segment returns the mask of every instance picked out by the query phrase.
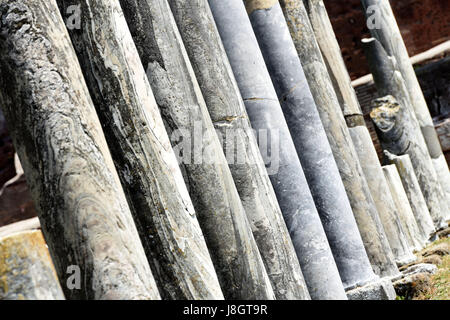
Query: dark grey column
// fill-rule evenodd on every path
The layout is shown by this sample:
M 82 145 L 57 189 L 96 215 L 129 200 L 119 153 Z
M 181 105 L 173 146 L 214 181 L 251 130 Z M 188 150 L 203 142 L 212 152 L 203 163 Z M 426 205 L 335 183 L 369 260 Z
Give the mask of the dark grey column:
M 191 152 L 192 158 L 185 157 L 181 158 L 181 165 L 195 209 L 226 299 L 251 299 L 262 300 L 275 298 L 271 285 L 226 160 L 214 128 L 174 19 L 169 6 L 166 0 L 120 0 L 121 4 L 131 32 L 152 88 L 174 148 L 178 149 L 184 156 Z M 190 138 L 194 145 L 184 144 Z
M 412 105 L 404 106 L 410 109 L 415 114 L 425 141 L 436 172 L 447 202 L 447 207 L 450 208 L 450 171 L 444 156 L 442 150 L 427 104 L 412 65 L 393 12 L 388 0 L 361 0 L 368 22 L 371 35 L 379 41 L 386 50 L 388 55 L 394 58 L 397 62 L 398 69 L 404 79 L 406 91 Z M 450 209 L 446 214 L 445 218 L 450 221 Z
M 63 285 L 66 299 L 160 299 L 159 294 L 149 266 L 99 122 L 78 62 L 55 0 L 44 1 L 24 0 L 16 1 L 0 0 L 0 102 L 18 154 L 21 160 L 49 249 L 61 283 L 66 283 L 68 266 L 79 266 L 82 280 L 81 290 L 70 290 Z
M 215 128 L 218 133 L 224 140 L 222 147 L 226 154 L 231 172 L 248 218 L 252 226 L 253 233 L 277 298 L 282 300 L 289 299 L 299 300 L 310 299 L 297 257 L 272 186 L 259 150 L 256 138 L 251 127 L 246 110 L 210 10 L 207 0 L 168 0 L 170 5 L 196 76 Z
M 363 39 L 363 45 L 368 61 L 378 92 L 382 95 L 391 95 L 395 97 L 399 104 L 396 106 L 389 105 L 389 110 L 393 111 L 389 115 L 381 112 L 372 112 L 371 116 L 376 125 L 384 149 L 395 155 L 409 154 L 415 171 L 429 210 L 436 227 L 444 227 L 448 209 L 446 200 L 432 163 L 432 161 L 427 149 L 426 143 L 421 131 L 419 123 L 413 111 L 409 97 L 407 93 L 403 78 L 400 73 L 396 68 L 395 58 L 389 57 L 381 44 L 375 38 Z M 388 124 L 392 124 L 392 126 L 385 126 Z
M 279 99 L 300 160 L 335 259 L 344 287 L 348 289 L 364 285 L 378 278 L 373 272 L 366 252 L 343 184 L 330 146 L 301 64 L 280 6 L 276 0 L 270 7 L 262 6 L 260 2 L 252 0 L 244 0 L 255 34 Z
M 320 50 L 323 47 L 331 49 L 331 53 L 335 52 L 333 44 L 329 39 L 334 37 L 325 8 L 317 1 L 309 5 L 307 12 L 301 0 L 281 1 L 281 3 L 293 39 L 324 127 L 352 207 L 353 212 L 368 255 L 375 273 L 382 276 L 391 276 L 399 273 L 386 233 L 383 228 L 383 221 L 388 220 L 380 214 L 390 211 L 383 211 L 379 213 L 373 198 L 362 168 L 358 160 L 358 154 L 353 144 L 350 131 L 343 116 L 339 102 Z M 354 117 L 355 126 L 359 126 L 361 117 Z M 309 16 L 316 23 L 311 26 Z M 319 43 L 316 41 L 315 34 Z
M 241 0 L 224 1 L 220 0 L 210 0 L 209 3 L 231 65 L 247 109 L 250 120 L 254 129 L 261 131 L 267 130 L 271 134 L 272 143 L 278 144 L 279 154 L 273 154 L 277 149 L 272 149 L 272 157 L 278 155 L 279 167 L 270 177 L 297 253 L 310 294 L 313 299 L 346 299 L 345 292 L 322 225 L 306 180 L 304 173 L 277 97 L 244 6 Z
M 388 156 L 390 162 L 396 165 L 398 171 L 404 188 L 408 198 L 416 220 L 423 236 L 428 239 L 433 236 L 436 230 L 432 219 L 428 209 L 415 173 L 409 155 L 396 156 L 389 153 Z

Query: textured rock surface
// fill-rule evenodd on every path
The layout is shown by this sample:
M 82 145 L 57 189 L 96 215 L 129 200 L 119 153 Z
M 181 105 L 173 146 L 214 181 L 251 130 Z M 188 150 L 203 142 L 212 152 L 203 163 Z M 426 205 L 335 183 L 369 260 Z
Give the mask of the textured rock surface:
M 383 167 L 383 170 L 387 179 L 391 193 L 397 208 L 397 212 L 399 219 L 406 234 L 411 250 L 421 250 L 425 245 L 428 239 L 421 233 L 416 221 L 405 192 L 399 175 L 395 165 L 388 165 Z
M 243 3 L 239 0 L 225 1 L 210 0 L 209 3 L 247 110 L 251 122 L 254 129 L 269 133 L 271 141 L 277 147 L 272 150 L 280 166 L 275 171 L 271 168 L 272 173 L 270 177 L 297 253 L 310 294 L 313 299 L 346 299 L 342 283 L 337 283 L 335 278 L 339 276 L 335 263 L 328 258 L 323 262 L 312 253 L 319 253 L 319 257 L 330 257 L 331 253 L 328 242 L 323 240 L 323 228 L 321 233 L 317 233 L 317 226 L 321 223 L 295 148 L 280 105 L 253 31 Z M 315 271 L 323 269 L 323 264 L 328 264 L 329 274 Z M 340 289 L 341 294 L 335 295 Z M 262 150 L 263 158 L 266 153 Z M 325 284 L 329 285 L 328 289 Z
M 436 230 L 422 193 L 409 156 L 408 155 L 400 156 L 396 156 L 388 154 L 389 161 L 395 165 L 399 174 L 405 191 L 416 220 L 421 232 L 425 239 L 430 239 L 430 238 Z
M 405 95 L 408 96 L 410 104 L 403 106 L 409 109 L 416 117 L 430 156 L 433 161 L 434 168 L 443 193 L 443 200 L 447 202 L 447 211 L 442 213 L 445 219 L 450 220 L 450 172 L 444 157 L 434 125 L 426 102 L 412 65 L 410 61 L 409 56 L 390 4 L 389 0 L 360 0 L 366 13 L 369 6 L 376 6 L 377 10 L 377 19 L 382 20 L 377 22 L 378 28 L 371 28 L 370 31 L 373 37 L 379 41 L 386 51 L 389 56 L 395 59 L 399 71 L 404 81 L 406 90 Z M 385 96 L 388 93 L 380 93 Z M 400 100 L 400 97 L 395 96 Z
M 378 41 L 374 38 L 362 40 L 378 92 L 381 96 L 392 95 L 400 104 L 389 106 L 388 99 L 385 103 L 382 98 L 372 105 L 370 116 L 375 125 L 381 143 L 384 149 L 395 155 L 409 154 L 425 200 L 436 227 L 441 227 L 449 212 L 443 191 L 440 184 L 417 119 L 413 111 L 403 78 L 396 68 L 395 60 L 390 57 Z M 379 112 L 383 109 L 374 110 L 376 105 L 385 105 L 384 112 Z
M 64 296 L 45 242 L 40 230 L 29 230 L 0 237 L 0 300 L 63 300 Z
M 0 28 L 0 102 L 16 148 L 25 172 L 42 226 L 60 281 L 65 284 L 68 266 L 75 265 L 80 267 L 83 286 L 80 290 L 65 290 L 65 298 L 88 299 L 158 299 L 159 295 L 104 137 L 63 21 L 54 0 L 39 2 L 28 0 L 14 1 L 0 0 L 1 23 Z
M 149 1 L 123 0 L 121 2 L 129 27 L 148 77 L 168 132 L 172 138 L 192 139 L 194 145 L 181 150 L 184 153 L 192 151 L 193 159 L 183 158 L 181 164 L 185 179 L 217 273 L 225 298 L 230 299 L 274 299 L 274 294 L 242 204 L 203 98 L 174 19 L 166 0 Z M 174 148 L 178 146 L 179 140 L 172 142 Z M 196 145 L 202 148 L 197 154 Z
M 330 28 L 327 24 L 323 26 L 319 24 L 314 27 L 309 22 L 309 17 L 321 18 L 316 13 L 327 13 L 323 11 L 306 11 L 302 2 L 298 0 L 281 1 L 285 16 L 311 90 L 337 164 L 362 238 L 368 255 L 375 273 L 384 276 L 393 275 L 398 273 L 393 254 L 390 247 L 363 172 L 340 106 L 327 70 L 314 34 L 319 38 L 319 31 L 324 32 L 322 36 L 330 33 L 322 28 Z M 320 8 L 321 2 L 313 2 Z M 318 20 L 330 23 L 327 19 Z M 306 6 L 312 10 L 314 7 Z
M 404 298 L 406 300 L 412 300 L 415 296 L 420 294 L 422 291 L 426 291 L 432 284 L 430 275 L 427 273 L 418 273 L 406 276 L 400 280 L 394 282 L 393 284 L 397 295 Z
M 337 166 L 317 109 L 294 44 L 290 36 L 288 27 L 279 4 L 275 2 L 270 8 L 260 9 L 256 5 L 258 1 L 246 0 L 247 11 L 277 94 L 300 160 L 337 265 L 345 289 L 363 285 L 378 278 L 373 272 L 366 252 Z M 325 264 L 323 272 L 327 273 Z
M 389 278 L 384 278 L 374 282 L 373 282 L 366 286 L 347 291 L 347 295 L 349 300 L 395 300 L 396 294 L 394 287 Z
M 80 6 L 82 31 L 74 29 L 69 32 L 76 51 L 95 106 L 104 130 L 109 147 L 137 226 L 147 257 L 163 298 L 168 299 L 219 299 L 223 298 L 214 268 L 179 167 L 144 70 L 118 1 L 76 1 Z M 75 2 L 58 0 L 61 12 L 65 12 Z
M 265 167 L 264 161 L 259 151 L 256 138 L 252 130 L 245 107 L 212 16 L 207 0 L 169 0 L 170 5 L 196 76 L 216 131 L 225 140 L 222 146 L 227 158 L 232 175 L 251 226 L 252 230 L 277 299 L 293 299 L 298 300 L 309 299 L 309 294 L 303 278 L 302 272 L 276 197 Z M 235 137 L 234 144 L 228 139 Z

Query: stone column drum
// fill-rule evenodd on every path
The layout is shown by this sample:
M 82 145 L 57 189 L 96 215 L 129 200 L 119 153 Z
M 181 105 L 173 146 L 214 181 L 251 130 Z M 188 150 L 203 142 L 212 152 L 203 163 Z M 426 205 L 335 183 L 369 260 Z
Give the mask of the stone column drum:
M 0 235 L 0 300 L 63 300 L 65 299 L 43 236 L 40 230 L 27 230 L 5 234 L 4 229 L 8 227 L 0 228 L 1 237 Z

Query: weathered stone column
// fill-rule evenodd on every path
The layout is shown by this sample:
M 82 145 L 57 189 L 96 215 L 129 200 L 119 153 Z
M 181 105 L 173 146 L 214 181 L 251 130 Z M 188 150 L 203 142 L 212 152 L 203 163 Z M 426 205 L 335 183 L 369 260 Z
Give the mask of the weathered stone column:
M 71 290 L 63 287 L 67 299 L 156 299 L 160 297 L 115 169 L 99 122 L 70 40 L 54 0 L 44 1 L 22 0 L 18 1 L 0 0 L 0 101 L 18 154 L 21 160 L 42 225 L 44 234 L 61 283 L 66 283 L 68 266 L 79 266 L 83 280 L 81 290 Z
M 386 219 L 381 220 L 366 181 L 355 149 L 335 92 L 317 42 L 314 36 L 314 31 L 308 19 L 308 14 L 301 0 L 283 1 L 281 3 L 293 39 L 323 124 L 350 201 L 365 247 L 375 273 L 382 276 L 390 276 L 398 274 L 398 269 L 381 221 Z M 318 31 L 324 31 L 320 25 Z
M 81 30 L 73 29 L 69 31 L 94 103 L 104 128 L 107 140 L 140 234 L 150 265 L 164 299 L 223 299 L 218 280 L 179 167 L 145 73 L 124 18 L 118 1 L 58 1 L 62 13 L 67 12 L 67 8 L 75 3 L 80 5 Z
M 184 157 L 181 164 L 192 200 L 224 293 L 226 299 L 274 299 L 274 294 L 272 288 L 238 193 L 203 98 L 174 19 L 166 0 L 120 0 L 121 4 L 131 32 L 154 93 L 168 132 L 171 137 L 174 148 L 181 148 L 181 154 L 192 153 L 193 158 Z M 192 140 L 194 146 L 180 143 L 179 138 Z
M 386 156 L 392 164 L 395 164 L 411 207 L 417 223 L 421 231 L 421 233 L 426 240 L 430 239 L 436 230 L 431 217 L 421 190 L 410 159 L 409 155 L 397 156 L 391 154 L 387 151 L 384 152 Z
M 222 1 L 210 0 L 209 3 L 232 68 L 242 95 L 253 128 L 259 132 L 269 131 L 272 146 L 275 142 L 277 148 L 272 148 L 272 157 L 278 157 L 278 170 L 272 170 L 270 177 L 288 228 L 290 232 L 310 294 L 313 299 L 346 299 L 344 289 L 330 248 L 298 157 L 280 105 L 253 31 L 243 3 L 239 0 Z M 263 157 L 265 153 L 262 149 Z
M 362 286 L 378 278 L 373 271 L 363 244 L 345 189 L 323 126 L 294 45 L 289 33 L 287 25 L 278 1 L 269 1 L 264 3 L 253 0 L 244 0 L 257 39 L 267 67 L 279 99 L 301 163 L 328 239 L 345 289 Z
M 222 146 L 227 157 L 230 169 L 257 243 L 277 299 L 284 300 L 288 299 L 299 300 L 310 299 L 298 260 L 277 200 L 258 147 L 257 141 L 250 124 L 247 113 L 209 7 L 207 0 L 168 0 L 182 38 L 215 128 L 218 133 L 225 141 Z
M 409 201 L 404 190 L 401 179 L 399 175 L 395 165 L 382 166 L 387 180 L 393 197 L 397 207 L 399 217 L 403 227 L 406 232 L 407 236 L 410 246 L 413 250 L 421 250 L 424 246 L 427 240 L 420 231 L 410 206 Z
M 63 300 L 65 299 L 44 239 L 40 230 L 29 229 L 18 232 L 8 232 L 9 226 L 0 228 L 0 271 L 0 300 Z
M 388 55 L 395 58 L 397 62 L 397 66 L 404 80 L 407 93 L 412 105 L 404 106 L 414 112 L 424 138 L 442 189 L 445 194 L 448 208 L 450 208 L 450 174 L 449 169 L 441 148 L 438 136 L 437 136 L 431 116 L 413 67 L 410 61 L 408 53 L 391 7 L 388 0 L 361 0 L 368 21 L 368 25 L 373 26 L 370 28 L 371 35 L 378 40 L 385 49 Z M 446 220 L 450 220 L 450 209 L 445 216 Z
M 363 45 L 376 86 L 380 95 L 392 95 L 398 100 L 399 104 L 390 104 L 388 99 L 384 109 L 379 110 L 380 112 L 373 110 L 371 114 L 372 119 L 378 129 L 377 132 L 380 137 L 383 148 L 393 154 L 398 155 L 409 154 L 422 191 L 427 203 L 428 208 L 433 219 L 436 227 L 443 227 L 445 224 L 445 216 L 448 210 L 446 201 L 437 177 L 420 128 L 419 124 L 411 107 L 407 107 L 410 103 L 403 80 L 400 73 L 395 68 L 395 62 L 387 54 L 379 42 L 375 38 L 363 39 Z M 383 105 L 383 99 L 382 99 L 378 104 Z

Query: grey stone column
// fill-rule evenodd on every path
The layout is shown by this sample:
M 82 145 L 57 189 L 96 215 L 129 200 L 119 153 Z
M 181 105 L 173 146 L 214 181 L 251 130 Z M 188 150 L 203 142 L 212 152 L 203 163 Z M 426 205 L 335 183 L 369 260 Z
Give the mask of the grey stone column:
M 291 299 L 298 300 L 310 299 L 306 284 L 303 278 L 302 272 L 276 197 L 259 150 L 256 138 L 252 130 L 245 107 L 215 24 L 207 0 L 168 0 L 196 76 L 216 131 L 225 140 L 222 146 L 228 160 L 229 166 L 242 202 L 251 225 L 253 233 L 277 298 L 281 300 Z
M 267 67 L 279 99 L 301 163 L 328 239 L 345 288 L 349 289 L 364 285 L 378 278 L 373 272 L 366 252 L 341 178 L 330 146 L 301 64 L 284 17 L 278 1 L 269 1 L 266 6 L 257 1 L 251 0 L 244 0 L 257 39 Z
M 0 300 L 63 300 L 65 299 L 44 239 L 40 230 L 24 230 L 20 232 L 6 232 L 8 227 L 0 228 L 1 235 L 0 240 Z
M 428 208 L 433 219 L 436 227 L 445 227 L 445 218 L 449 210 L 446 203 L 444 194 L 440 185 L 430 156 L 417 119 L 412 109 L 410 100 L 406 90 L 404 82 L 400 72 L 396 70 L 395 58 L 389 57 L 384 49 L 376 39 L 372 38 L 370 39 L 363 39 L 363 45 L 374 80 L 378 91 L 380 95 L 391 95 L 395 97 L 399 104 L 395 105 L 391 104 L 385 105 L 389 113 L 378 112 L 372 111 L 371 116 L 376 126 L 384 149 L 395 155 L 409 154 L 422 191 L 427 203 Z
M 371 35 L 379 41 L 386 50 L 388 55 L 395 58 L 399 70 L 405 82 L 405 87 L 410 100 L 412 104 L 404 107 L 410 108 L 415 114 L 424 138 L 442 189 L 445 195 L 447 203 L 447 207 L 450 208 L 450 175 L 449 168 L 446 161 L 427 105 L 413 67 L 410 61 L 408 53 L 391 7 L 388 0 L 360 0 L 364 8 L 370 29 Z M 450 221 L 450 209 L 446 214 L 445 218 Z
M 139 231 L 146 254 L 161 293 L 163 299 L 223 299 L 216 273 L 178 164 L 149 84 L 131 35 L 128 29 L 118 1 L 68 1 L 58 0 L 61 12 L 66 13 L 68 7 L 76 4 L 80 5 L 80 30 L 75 28 L 69 31 L 94 103 L 105 131 L 105 135 Z
M 224 1 L 220 0 L 210 0 L 209 3 L 232 68 L 247 109 L 250 120 L 254 129 L 260 132 L 269 131 L 272 147 L 275 143 L 276 148 L 271 148 L 272 156 L 278 156 L 278 168 L 271 168 L 270 177 L 287 225 L 293 241 L 311 297 L 315 299 L 346 299 L 345 292 L 330 248 L 297 154 L 279 102 L 250 23 L 245 7 L 241 0 Z M 266 153 L 262 149 L 263 157 Z
M 98 119 L 73 48 L 55 0 L 43 1 L 24 0 L 16 1 L 0 0 L 0 103 L 6 119 L 41 221 L 44 234 L 61 283 L 66 283 L 68 266 L 78 266 L 83 280 L 81 290 L 70 290 L 64 285 L 66 299 L 159 299 L 160 297 L 115 169 Z
M 168 132 L 172 139 L 173 147 L 183 154 L 180 164 L 201 226 L 223 291 L 226 299 L 251 299 L 262 300 L 275 298 L 269 279 L 226 160 L 188 57 L 167 0 L 121 0 L 122 7 L 142 62 L 147 71 L 147 75 Z M 189 139 L 193 144 L 186 143 Z
M 409 200 L 410 205 L 422 234 L 426 239 L 430 239 L 434 234 L 436 230 L 434 226 L 433 221 L 429 212 L 413 167 L 409 155 L 397 156 L 391 154 L 385 151 L 385 153 L 391 163 L 396 165 L 399 174 L 405 191 Z
M 389 185 L 390 189 L 398 210 L 398 214 L 403 227 L 406 232 L 409 243 L 411 248 L 416 251 L 421 250 L 424 246 L 427 240 L 420 231 L 411 208 L 407 197 L 403 187 L 402 182 L 395 165 L 388 165 L 382 167 Z
M 354 215 L 368 255 L 375 273 L 382 276 L 390 276 L 398 274 L 398 269 L 395 262 L 395 258 L 389 244 L 382 222 L 387 219 L 380 220 L 381 213 L 391 214 L 385 210 L 380 212 L 380 216 L 366 180 L 348 129 L 329 75 L 314 34 L 328 36 L 332 33 L 331 26 L 319 24 L 314 25 L 314 30 L 309 21 L 308 14 L 320 22 L 330 22 L 323 7 L 323 14 L 318 15 L 316 11 L 307 12 L 301 0 L 285 1 L 281 0 L 281 4 L 293 39 L 323 124 L 350 201 Z M 312 5 L 311 10 L 316 7 Z

